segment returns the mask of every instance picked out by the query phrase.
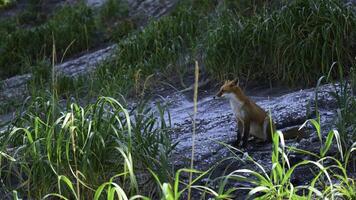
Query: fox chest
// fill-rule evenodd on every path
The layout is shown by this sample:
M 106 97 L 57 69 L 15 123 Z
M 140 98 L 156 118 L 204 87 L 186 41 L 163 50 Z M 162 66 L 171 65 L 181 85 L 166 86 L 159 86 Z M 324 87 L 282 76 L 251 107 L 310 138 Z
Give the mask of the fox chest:
M 236 118 L 243 122 L 245 121 L 249 114 L 247 112 L 244 103 L 235 98 L 231 98 L 230 101 L 230 105 L 233 112 Z M 252 135 L 256 137 L 261 139 L 261 140 L 265 141 L 266 139 L 265 135 L 264 135 L 262 126 L 258 123 L 254 121 L 250 121 L 249 132 Z
M 243 103 L 239 102 L 238 102 L 235 100 L 230 100 L 230 105 L 233 112 L 236 117 L 237 118 L 241 119 L 245 119 L 245 118 L 247 115 L 246 111 L 243 108 Z
M 234 113 L 236 118 L 244 122 L 248 114 L 247 113 L 243 107 L 243 104 L 236 104 L 236 102 L 232 101 L 234 102 L 230 102 L 231 107 Z M 257 123 L 251 120 L 249 130 L 250 134 L 256 137 L 261 139 L 261 140 L 265 141 L 265 135 L 263 134 L 263 130 L 261 126 Z

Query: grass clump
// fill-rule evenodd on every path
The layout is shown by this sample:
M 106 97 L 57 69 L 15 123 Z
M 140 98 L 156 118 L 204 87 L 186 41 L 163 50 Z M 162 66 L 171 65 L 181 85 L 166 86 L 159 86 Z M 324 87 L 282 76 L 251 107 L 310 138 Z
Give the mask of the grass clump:
M 320 139 L 321 144 L 320 155 L 315 153 L 286 146 L 282 133 L 277 131 L 273 134 L 273 138 L 271 164 L 270 168 L 264 167 L 247 154 L 244 154 L 244 159 L 236 155 L 233 159 L 246 162 L 251 162 L 256 166 L 257 170 L 247 169 L 237 169 L 225 176 L 221 182 L 221 177 L 217 178 L 220 180 L 219 189 L 219 194 L 233 198 L 233 193 L 247 191 L 247 199 L 339 199 L 355 199 L 355 194 L 356 184 L 350 175 L 347 168 L 348 160 L 352 155 L 356 149 L 354 148 L 355 144 L 349 150 L 347 154 L 343 157 L 342 148 L 338 148 L 341 160 L 325 155 L 330 149 L 333 140 L 340 146 L 339 134 L 336 130 L 330 131 L 325 141 Z M 310 171 L 311 181 L 304 183 L 299 183 L 294 181 L 299 169 Z M 294 152 L 298 152 L 303 154 L 312 155 L 313 158 L 307 159 L 293 163 L 289 159 L 288 155 Z M 245 186 L 230 188 L 228 184 L 232 182 L 239 183 Z M 317 121 L 312 122 L 318 133 L 320 126 Z M 239 150 L 232 147 L 228 147 L 235 151 L 243 153 Z M 345 160 L 341 159 L 348 158 Z
M 356 139 L 356 126 L 355 122 L 356 112 L 355 86 L 356 78 L 354 68 L 356 66 L 353 66 L 350 71 L 349 76 L 347 79 L 344 76 L 344 72 L 340 69 L 339 79 L 338 81 L 332 80 L 335 89 L 331 94 L 336 100 L 337 106 L 338 108 L 336 113 L 336 117 L 335 123 L 338 130 L 339 130 L 341 143 L 344 151 L 345 152 L 353 148 L 353 144 Z M 354 170 L 356 170 L 356 161 L 353 157 L 351 164 Z
M 334 60 L 341 66 L 351 66 L 354 62 L 353 54 L 356 44 L 354 38 L 356 17 L 351 8 L 337 0 L 329 1 L 320 0 L 316 1 L 306 0 L 293 1 L 288 3 L 282 2 L 254 2 L 208 1 L 202 0 L 200 1 L 183 1 L 179 3 L 171 14 L 149 23 L 146 27 L 139 31 L 131 33 L 127 38 L 118 42 L 118 50 L 115 61 L 105 65 L 103 69 L 99 69 L 97 74 L 107 80 L 112 80 L 109 85 L 115 85 L 115 90 L 120 93 L 127 92 L 130 88 L 139 87 L 135 84 L 144 82 L 153 75 L 161 74 L 173 67 L 175 72 L 184 69 L 184 65 L 191 64 L 193 59 L 198 59 L 202 56 L 204 65 L 212 77 L 222 79 L 240 76 L 252 80 L 274 83 L 286 83 L 296 86 L 308 86 L 313 84 L 318 77 L 329 72 L 329 67 Z M 338 72 L 332 71 L 332 76 L 337 76 Z M 111 87 L 105 85 L 101 88 Z M 138 78 L 143 80 L 137 82 Z
M 52 45 L 55 44 L 56 48 L 56 59 L 59 63 L 65 58 L 84 52 L 110 40 L 119 40 L 137 27 L 134 22 L 128 18 L 127 6 L 121 1 L 109 1 L 105 3 L 98 13 L 81 1 L 73 5 L 64 5 L 59 7 L 49 14 L 44 12 L 40 2 L 36 0 L 30 3 L 27 9 L 15 16 L 0 20 L 0 51 L 2 55 L 0 58 L 0 78 L 5 78 L 19 74 L 31 72 L 30 66 L 37 65 L 37 63 L 50 58 L 52 54 Z
M 184 199 L 189 188 L 194 190 L 194 198 L 201 194 L 202 198 L 209 196 L 221 199 L 234 199 L 237 192 L 247 191 L 248 198 L 259 199 L 329 199 L 342 198 L 351 199 L 355 198 L 356 185 L 353 179 L 349 176 L 349 163 L 356 149 L 355 142 L 346 151 L 342 147 L 341 137 L 338 131 L 332 130 L 323 138 L 320 124 L 320 118 L 309 120 L 305 123 L 313 124 L 320 142 L 320 152 L 313 152 L 286 146 L 282 132 L 274 132 L 272 148 L 271 166 L 264 167 L 247 154 L 237 149 L 230 147 L 235 156 L 223 159 L 235 159 L 245 162 L 252 162 L 258 170 L 246 169 L 238 169 L 225 176 L 218 177 L 218 188 L 214 187 L 199 185 L 209 175 L 210 170 L 202 172 L 192 169 L 177 169 L 173 178 L 174 171 L 170 168 L 169 153 L 174 147 L 167 136 L 170 124 L 164 108 L 158 104 L 156 114 L 145 103 L 137 104 L 132 111 L 125 110 L 122 104 L 111 98 L 102 97 L 96 102 L 84 107 L 74 104 L 53 104 L 45 99 L 39 98 L 28 106 L 18 119 L 4 132 L 0 136 L 0 160 L 1 164 L 0 173 L 2 187 L 8 191 L 17 190 L 16 196 L 31 198 L 99 199 L 105 196 L 110 200 L 116 197 L 129 198 L 156 199 L 160 197 L 164 199 Z M 299 169 L 310 171 L 310 182 L 293 181 Z M 307 154 L 308 158 L 301 161 L 289 161 L 289 155 L 294 153 Z M 193 173 L 195 178 L 187 185 L 181 173 Z M 338 153 L 333 157 L 328 155 L 333 143 L 337 145 Z M 232 182 L 244 185 L 231 187 Z M 242 153 L 243 157 L 238 156 L 235 152 Z
M 251 17 L 245 17 L 228 10 L 222 12 L 208 33 L 205 42 L 207 68 L 212 75 L 221 79 L 232 76 L 249 76 L 253 79 L 263 81 L 278 81 L 283 83 L 308 85 L 313 84 L 316 79 L 329 71 L 329 66 L 336 60 L 340 66 L 348 66 L 354 62 L 353 56 L 356 43 L 354 39 L 356 18 L 352 8 L 346 6 L 341 1 L 335 0 L 330 1 L 322 0 L 313 1 L 309 0 L 296 0 L 278 10 L 262 12 Z
M 169 127 L 165 120 L 166 114 L 163 107 L 158 108 L 160 114 L 155 115 L 146 107 L 142 105 L 130 112 L 114 99 L 102 97 L 92 104 L 82 107 L 75 103 L 69 104 L 63 110 L 58 104 L 54 104 L 44 99 L 40 98 L 30 104 L 26 110 L 6 131 L 1 133 L 0 145 L 1 149 L 1 165 L 0 176 L 2 180 L 2 188 L 8 191 L 16 190 L 21 197 L 40 199 L 49 194 L 56 193 L 71 199 L 85 199 L 92 198 L 96 189 L 115 175 L 113 183 L 122 186 L 126 194 L 133 194 L 150 192 L 150 174 L 147 169 L 157 172 L 159 177 L 171 177 L 167 160 L 171 147 L 170 140 L 166 133 Z M 144 191 L 138 189 L 143 180 L 145 185 Z
M 131 34 L 125 39 L 118 42 L 118 51 L 115 60 L 110 64 L 106 65 L 103 69 L 99 69 L 98 74 L 107 74 L 106 78 L 120 80 L 121 92 L 125 92 L 128 88 L 132 88 L 138 77 L 144 80 L 151 75 L 155 75 L 163 72 L 172 65 L 178 68 L 183 68 L 175 64 L 181 60 L 191 60 L 185 55 L 193 54 L 197 42 L 197 38 L 203 33 L 207 26 L 207 22 L 206 18 L 208 14 L 217 4 L 213 1 L 202 0 L 193 2 L 187 1 L 183 1 L 179 3 L 176 8 L 169 16 L 165 16 L 158 20 L 149 22 L 145 28 Z M 198 6 L 196 2 L 200 2 L 202 6 Z
M 7 77 L 29 71 L 27 64 L 31 63 L 32 64 L 37 62 L 37 60 L 42 60 L 50 57 L 52 53 L 52 44 L 56 43 L 58 60 L 65 56 L 65 53 L 68 47 L 67 55 L 71 55 L 88 49 L 94 44 L 96 28 L 92 10 L 84 5 L 81 4 L 73 7 L 67 5 L 59 10 L 46 22 L 38 26 L 25 28 L 16 23 L 13 19 L 1 21 L 0 50 L 2 53 L 0 60 L 0 77 Z
M 0 0 L 0 10 L 3 9 L 10 7 L 15 4 L 16 4 L 16 0 Z
M 118 42 L 125 36 L 129 33 L 137 28 L 134 19 L 128 18 L 129 10 L 127 2 L 115 0 L 108 0 L 103 4 L 99 10 L 98 20 L 98 24 L 104 29 L 104 33 L 105 37 L 114 42 Z

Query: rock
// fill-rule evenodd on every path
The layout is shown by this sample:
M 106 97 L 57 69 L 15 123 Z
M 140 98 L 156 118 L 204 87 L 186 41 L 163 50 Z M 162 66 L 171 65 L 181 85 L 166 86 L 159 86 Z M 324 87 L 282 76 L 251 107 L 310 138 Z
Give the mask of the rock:
M 149 20 L 150 17 L 157 18 L 158 18 L 162 16 L 168 12 L 178 1 L 176 0 L 128 0 L 129 5 L 130 9 L 130 15 L 135 16 L 136 15 L 142 16 Z
M 55 66 L 55 70 L 59 76 L 60 75 L 61 75 L 69 77 L 78 77 L 78 76 L 87 74 L 95 70 L 99 65 L 99 64 L 113 56 L 115 51 L 117 47 L 117 45 L 112 45 L 110 46 L 88 54 L 86 54 L 80 57 L 63 63 Z
M 94 8 L 102 6 L 107 0 L 85 0 L 86 5 L 87 5 Z
M 5 80 L 1 82 L 0 83 L 0 106 L 5 105 L 8 103 L 12 102 L 17 101 L 20 99 L 24 99 L 28 93 L 27 86 L 27 82 L 32 79 L 32 75 L 30 74 L 26 74 L 24 75 L 16 76 Z
M 112 56 L 117 46 L 118 45 L 112 45 L 105 48 L 82 56 L 78 58 L 64 62 L 64 63 L 56 65 L 55 68 L 57 75 L 62 76 L 72 77 L 72 78 L 92 72 L 100 63 Z M 28 95 L 28 91 L 27 84 L 32 78 L 32 74 L 24 74 L 26 75 L 21 75 L 10 78 L 2 81 L 0 92 L 0 106 L 5 104 L 14 100 L 19 101 L 23 100 Z

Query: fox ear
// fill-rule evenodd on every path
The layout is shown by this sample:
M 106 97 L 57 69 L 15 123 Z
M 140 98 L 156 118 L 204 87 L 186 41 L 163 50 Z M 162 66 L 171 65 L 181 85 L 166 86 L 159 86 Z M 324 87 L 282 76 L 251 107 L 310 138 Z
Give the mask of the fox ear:
M 234 85 L 239 86 L 239 79 L 237 78 L 236 77 L 233 81 L 233 83 Z

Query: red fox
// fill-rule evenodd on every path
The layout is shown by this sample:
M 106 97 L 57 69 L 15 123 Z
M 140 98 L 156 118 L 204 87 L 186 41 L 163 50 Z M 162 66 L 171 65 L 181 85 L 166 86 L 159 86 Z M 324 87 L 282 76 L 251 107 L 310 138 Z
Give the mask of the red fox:
M 250 134 L 256 138 L 265 142 L 270 142 L 272 137 L 272 133 L 276 130 L 274 122 L 270 118 L 266 111 L 264 110 L 244 94 L 242 90 L 239 86 L 238 79 L 231 81 L 226 81 L 219 91 L 216 96 L 219 97 L 225 97 L 229 99 L 231 107 L 236 118 L 238 125 L 236 146 L 240 145 L 242 138 L 242 146 L 246 148 Z M 294 130 L 284 134 L 284 138 L 289 139 L 299 137 L 299 132 Z

